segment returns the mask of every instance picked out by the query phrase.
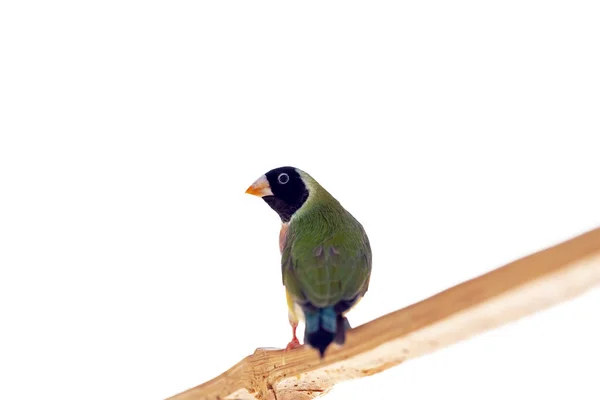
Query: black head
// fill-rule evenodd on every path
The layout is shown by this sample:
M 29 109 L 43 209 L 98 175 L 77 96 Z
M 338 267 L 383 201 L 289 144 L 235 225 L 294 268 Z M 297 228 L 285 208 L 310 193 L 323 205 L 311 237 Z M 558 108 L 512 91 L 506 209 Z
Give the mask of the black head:
M 292 167 L 287 166 L 274 169 L 268 172 L 254 183 L 247 191 L 248 193 L 260 196 L 271 208 L 277 212 L 283 222 L 288 222 L 292 216 L 305 202 L 309 195 L 309 191 L 297 170 Z

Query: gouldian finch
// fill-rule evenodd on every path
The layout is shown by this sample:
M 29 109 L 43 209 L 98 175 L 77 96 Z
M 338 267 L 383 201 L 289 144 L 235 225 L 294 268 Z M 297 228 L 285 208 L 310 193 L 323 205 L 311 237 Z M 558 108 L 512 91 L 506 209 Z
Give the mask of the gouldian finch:
M 288 306 L 288 316 L 293 336 L 286 349 L 300 346 L 296 333 L 299 320 L 303 319 L 305 323 L 304 343 L 319 351 L 321 359 L 332 342 L 343 345 L 350 325 L 345 315 L 367 292 L 371 274 L 372 256 L 369 240 L 363 227 L 343 206 L 314 179 L 305 172 L 297 168 L 287 166 L 274 169 L 261 176 L 247 189 L 246 193 L 261 197 L 279 216 L 282 223 L 279 235 L 282 281 L 285 288 Z

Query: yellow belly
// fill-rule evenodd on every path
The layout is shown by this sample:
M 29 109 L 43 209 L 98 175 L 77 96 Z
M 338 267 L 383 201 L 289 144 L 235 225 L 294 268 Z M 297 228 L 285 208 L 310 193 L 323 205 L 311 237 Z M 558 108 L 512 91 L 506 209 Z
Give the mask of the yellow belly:
M 286 297 L 288 309 L 288 314 L 289 320 L 291 324 L 297 324 L 299 320 L 304 320 L 304 315 L 301 308 L 293 300 L 286 288 Z

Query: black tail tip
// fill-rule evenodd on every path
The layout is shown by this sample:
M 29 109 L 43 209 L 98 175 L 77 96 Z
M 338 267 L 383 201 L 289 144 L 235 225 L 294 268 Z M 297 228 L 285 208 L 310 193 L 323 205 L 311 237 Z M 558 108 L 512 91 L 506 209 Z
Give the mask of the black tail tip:
M 324 330 L 320 330 L 318 331 L 307 335 L 305 342 L 307 343 L 312 347 L 318 350 L 321 358 L 323 358 L 326 350 L 333 341 L 335 336 L 333 333 L 328 332 Z

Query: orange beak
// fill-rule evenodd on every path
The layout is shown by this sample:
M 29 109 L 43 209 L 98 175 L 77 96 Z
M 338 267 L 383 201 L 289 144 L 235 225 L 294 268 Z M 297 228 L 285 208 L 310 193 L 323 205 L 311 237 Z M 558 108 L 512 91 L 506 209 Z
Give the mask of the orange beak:
M 260 197 L 268 196 L 272 196 L 273 194 L 270 187 L 269 183 L 265 175 L 263 175 L 258 179 L 247 189 L 245 193 L 253 195 Z

